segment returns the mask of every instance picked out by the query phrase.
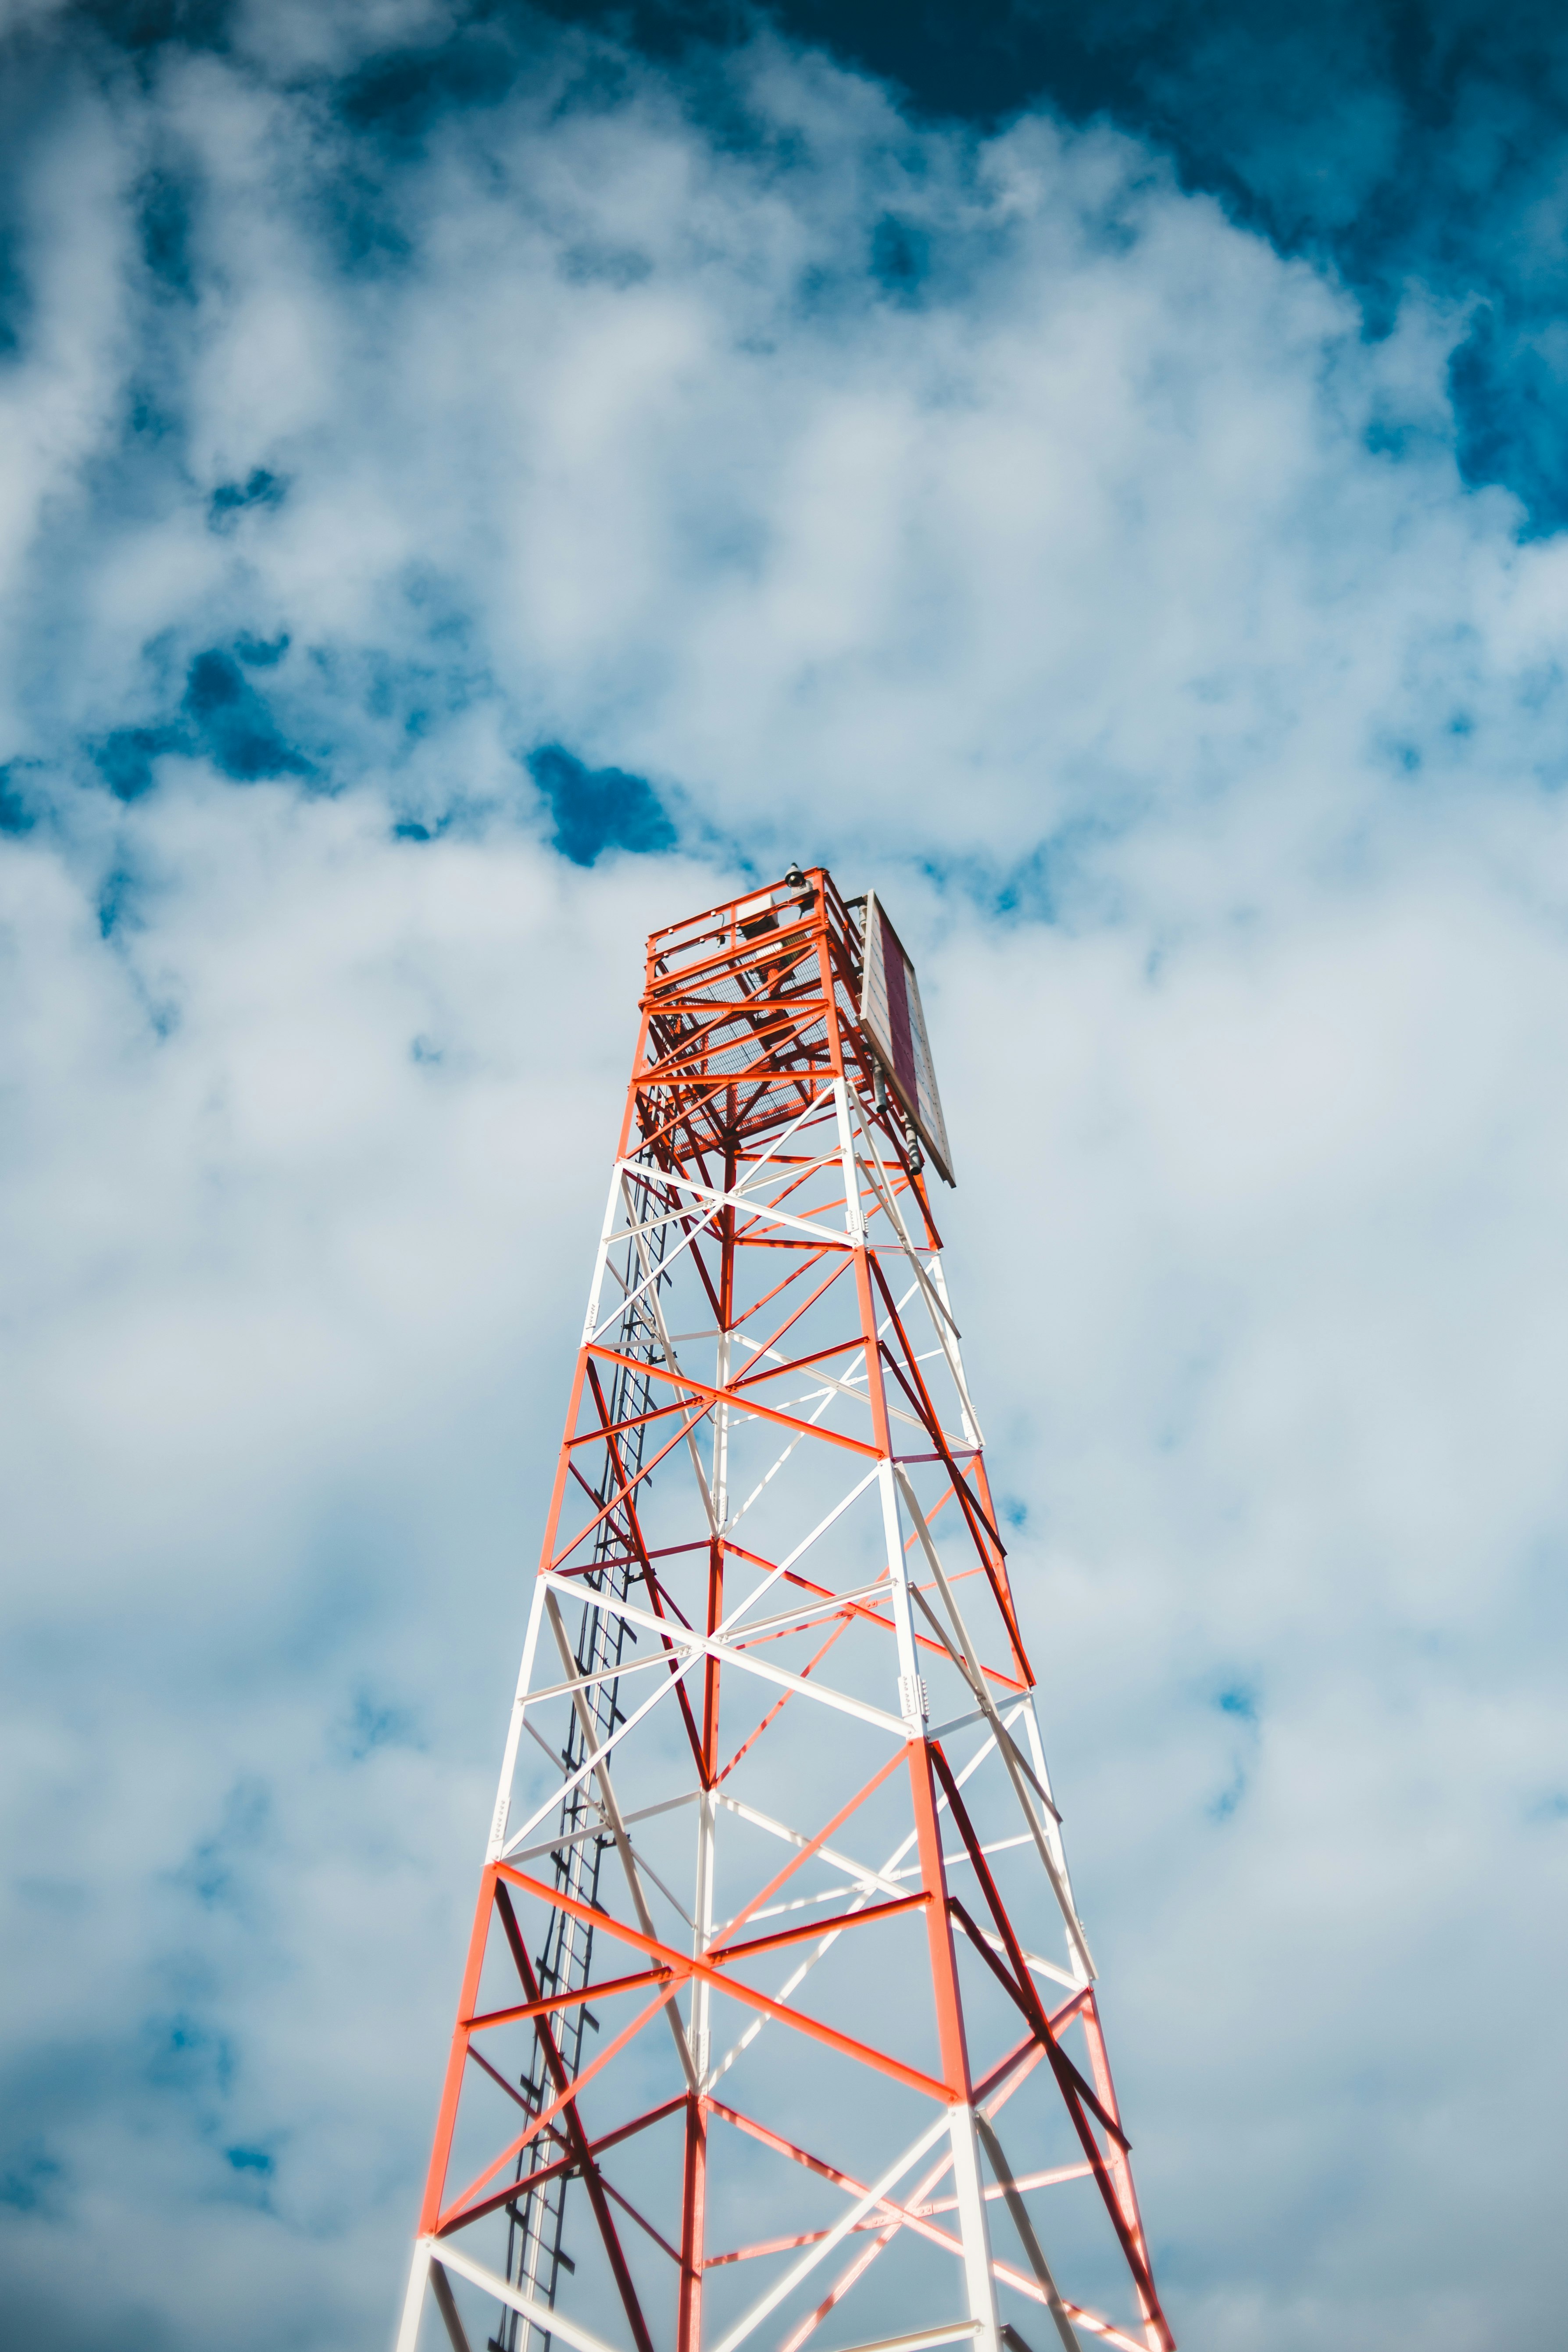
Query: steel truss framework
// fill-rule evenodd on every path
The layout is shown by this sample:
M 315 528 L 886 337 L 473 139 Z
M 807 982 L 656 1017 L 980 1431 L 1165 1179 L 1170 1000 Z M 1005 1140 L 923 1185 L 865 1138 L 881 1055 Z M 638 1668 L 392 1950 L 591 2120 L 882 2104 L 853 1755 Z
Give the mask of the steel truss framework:
M 456 2351 L 740 2352 L 740 2348 L 1085 2346 L 1173 2352 L 1152 2274 L 997 1524 L 917 1144 L 879 1080 L 858 1019 L 860 930 L 824 869 L 652 936 L 636 1057 L 536 1581 L 398 2344 L 414 2352 L 430 2306 Z

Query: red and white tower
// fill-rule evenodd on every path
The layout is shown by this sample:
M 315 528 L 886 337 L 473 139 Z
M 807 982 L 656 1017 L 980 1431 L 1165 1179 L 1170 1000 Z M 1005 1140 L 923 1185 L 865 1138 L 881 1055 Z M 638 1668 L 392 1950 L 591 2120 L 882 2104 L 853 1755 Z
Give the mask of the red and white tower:
M 951 1163 L 913 972 L 875 898 L 846 903 L 822 868 L 650 938 L 641 1025 L 542 1549 L 398 2345 L 415 2352 L 426 2319 L 459 2352 L 720 2352 L 1112 2344 L 1131 2352 L 1173 2352 L 1154 2284 L 1046 1758 L 923 1168 Z

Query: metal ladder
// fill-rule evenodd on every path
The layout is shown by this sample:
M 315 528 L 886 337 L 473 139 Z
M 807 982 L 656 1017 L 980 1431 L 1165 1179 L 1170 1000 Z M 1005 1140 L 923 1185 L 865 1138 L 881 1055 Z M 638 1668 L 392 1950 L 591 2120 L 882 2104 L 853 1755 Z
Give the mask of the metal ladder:
M 518 2158 L 518 2195 L 510 2202 L 506 2275 L 539 2303 L 553 2306 L 560 2273 L 576 2268 L 563 2244 L 568 2172 L 531 2188 L 529 2178 L 566 2153 L 565 2137 L 552 2126 L 532 2141 Z M 559 1834 L 563 1842 L 552 1854 L 556 1886 L 579 1903 L 596 1906 L 603 1854 L 615 1840 L 600 1829 L 603 1814 L 590 1775 L 563 1801 Z M 594 1930 L 571 1912 L 553 1910 L 535 1964 L 543 1995 L 578 1990 L 590 1980 Z M 619 1439 L 623 1470 L 628 1484 L 640 1472 L 646 1429 L 639 1417 L 651 1408 L 647 1373 L 617 1364 L 607 1399 L 612 1426 L 635 1422 Z M 574 1650 L 575 1671 L 584 1676 L 620 1667 L 626 1645 L 639 1637 L 623 1620 L 584 1606 Z M 586 1584 L 626 1600 L 632 1583 L 626 1539 L 608 1517 L 599 1527 Z M 617 1353 L 644 1366 L 663 1355 L 650 1298 L 646 1296 L 628 1304 L 618 1328 Z M 553 2015 L 556 2045 L 570 2080 L 581 2071 L 584 2035 L 599 2029 L 592 2011 L 581 2003 Z M 621 1719 L 618 1675 L 613 1673 L 583 1694 L 597 1743 L 603 1745 Z M 489 2352 L 549 2352 L 551 2335 L 510 2312 L 489 2341 Z M 520 2085 L 530 2113 L 537 2114 L 555 2094 L 536 2037 L 535 2060 Z M 574 1708 L 562 1760 L 568 1778 L 579 1770 L 589 1753 L 584 1727 Z M 628 1293 L 645 1278 L 634 1239 L 628 1238 L 621 1275 Z M 663 1257 L 668 1226 L 661 1222 L 642 1237 L 647 1259 L 656 1265 Z M 612 1469 L 607 1462 L 596 1499 L 602 1507 L 615 1491 Z

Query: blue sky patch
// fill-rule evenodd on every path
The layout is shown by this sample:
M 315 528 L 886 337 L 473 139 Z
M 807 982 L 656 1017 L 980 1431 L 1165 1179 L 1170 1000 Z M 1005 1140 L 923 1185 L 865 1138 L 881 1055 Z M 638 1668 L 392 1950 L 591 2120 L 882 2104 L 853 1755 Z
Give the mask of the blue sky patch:
M 18 2212 L 32 2213 L 47 2202 L 50 2192 L 63 2179 L 63 2167 L 47 2154 L 41 2140 L 34 2138 L 12 2153 L 0 2166 L 0 2204 Z
M 142 257 L 148 269 L 163 291 L 184 301 L 194 302 L 196 293 L 191 253 L 191 205 L 188 186 L 179 175 L 164 171 L 154 171 L 143 181 L 140 194 L 140 229 Z
M 1247 1793 L 1259 1735 L 1259 1712 L 1257 1696 L 1250 1685 L 1237 1679 L 1222 1686 L 1211 1700 L 1215 1712 L 1236 1726 L 1241 1736 L 1231 1753 L 1229 1780 L 1205 1808 L 1210 1819 L 1220 1824 L 1232 1818 Z
M 0 765 L 0 835 L 18 835 L 31 829 L 36 818 L 21 789 L 21 776 L 29 763 L 17 761 Z
M 436 47 L 386 54 L 367 63 L 346 83 L 339 101 L 342 117 L 353 130 L 369 130 L 401 140 L 418 140 L 441 121 L 468 108 L 498 102 L 513 87 L 519 69 L 519 56 L 492 29 L 469 26 Z
M 124 867 L 116 865 L 104 878 L 99 892 L 96 908 L 100 937 L 108 941 L 130 918 L 130 904 L 133 888 L 133 878 Z
M 618 848 L 649 855 L 675 847 L 678 833 L 647 779 L 616 768 L 592 770 L 559 744 L 549 744 L 529 754 L 526 764 L 553 818 L 553 845 L 574 864 L 589 867 L 605 849 Z
M 870 265 L 872 276 L 885 292 L 902 301 L 916 298 L 928 274 L 930 264 L 930 238 L 924 230 L 889 212 L 876 224 L 871 239 Z
M 151 725 L 116 729 L 88 745 L 89 753 L 104 782 L 117 798 L 129 803 L 140 799 L 153 787 L 155 761 L 168 753 L 207 759 L 229 780 L 242 783 L 285 775 L 305 778 L 314 774 L 314 764 L 279 729 L 266 700 L 247 678 L 241 666 L 268 667 L 279 662 L 289 643 L 286 634 L 271 643 L 241 634 L 233 652 L 210 647 L 190 662 L 178 715 Z
M 230 529 L 240 513 L 249 509 L 278 506 L 288 495 L 289 482 L 264 467 L 255 467 L 243 483 L 236 481 L 221 483 L 212 493 L 208 512 L 209 525 L 219 532 Z M 240 645 L 254 644 L 255 640 L 241 638 Z M 258 658 L 254 653 L 245 655 L 247 659 Z M 289 641 L 286 635 L 281 642 L 285 648 Z
M 241 1898 L 244 1869 L 269 1823 L 271 1806 L 268 1790 L 259 1781 L 241 1780 L 228 1793 L 217 1832 L 196 1843 L 184 1865 L 175 1874 L 175 1882 L 209 1910 L 237 1906 Z
M 241 632 L 235 640 L 235 651 L 238 658 L 249 667 L 271 667 L 276 666 L 287 652 L 291 641 L 287 631 L 269 642 L 260 639 L 247 632 Z
M 344 1746 L 353 1761 L 363 1761 L 378 1749 L 387 1748 L 418 1748 L 424 1747 L 413 1710 L 363 1691 L 357 1695 L 343 1737 Z M 415 1040 L 415 1059 L 440 1059 L 439 1054 L 420 1054 L 417 1049 L 424 1041 Z
M 90 753 L 106 784 L 116 798 L 128 803 L 141 798 L 153 784 L 153 761 L 164 754 L 189 749 L 189 740 L 183 729 L 167 724 L 150 728 L 125 728 L 115 730 L 90 747 Z
M 226 2037 L 206 2027 L 184 2010 L 170 2016 L 147 2021 L 142 2032 L 146 2073 L 153 2085 L 186 2096 L 205 2097 L 226 2092 L 231 2085 L 235 2063 L 234 2051 Z
M 28 285 L 20 263 L 15 234 L 9 233 L 0 236 L 0 357 L 9 357 L 20 351 L 31 305 Z
M 223 45 L 233 11 L 231 0 L 96 0 L 90 15 L 108 35 L 133 52 L 153 48 L 174 39 L 193 49 Z
M 308 776 L 313 764 L 282 737 L 265 701 L 247 679 L 233 656 L 215 649 L 199 655 L 191 666 L 182 707 L 200 746 L 224 773 L 239 782 L 282 775 Z

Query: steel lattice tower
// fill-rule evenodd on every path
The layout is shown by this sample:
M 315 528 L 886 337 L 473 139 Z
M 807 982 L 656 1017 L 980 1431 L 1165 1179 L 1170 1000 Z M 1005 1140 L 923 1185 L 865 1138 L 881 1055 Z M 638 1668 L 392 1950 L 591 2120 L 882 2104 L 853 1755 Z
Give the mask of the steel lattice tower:
M 414 2352 L 430 2303 L 457 2352 L 729 2352 L 960 2345 L 1034 2352 L 1050 2339 L 1169 2352 L 1046 1760 L 922 1164 L 949 1160 L 912 971 L 876 901 L 844 901 L 823 869 L 652 935 L 636 1057 L 549 1511 L 398 2345 Z

